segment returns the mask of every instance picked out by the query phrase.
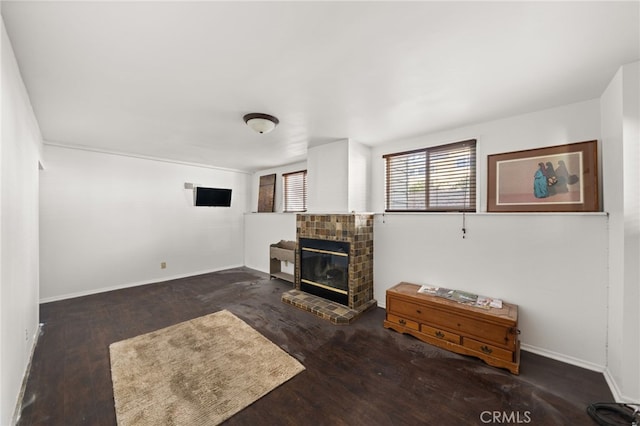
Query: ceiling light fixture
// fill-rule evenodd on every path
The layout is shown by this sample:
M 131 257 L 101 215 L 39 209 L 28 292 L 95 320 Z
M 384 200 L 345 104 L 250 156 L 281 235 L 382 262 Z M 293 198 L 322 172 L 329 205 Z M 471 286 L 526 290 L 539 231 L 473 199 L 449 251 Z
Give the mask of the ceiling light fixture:
M 246 124 L 255 131 L 261 134 L 268 133 L 272 131 L 280 121 L 276 117 L 266 114 L 262 113 L 251 113 L 247 114 L 243 117 Z

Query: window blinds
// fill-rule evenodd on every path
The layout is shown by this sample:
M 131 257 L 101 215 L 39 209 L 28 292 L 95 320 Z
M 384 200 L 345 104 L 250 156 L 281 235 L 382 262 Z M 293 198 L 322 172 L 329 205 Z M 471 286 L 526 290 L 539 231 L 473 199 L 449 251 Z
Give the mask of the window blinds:
M 450 144 L 417 150 L 385 155 L 386 167 L 386 211 L 476 211 L 476 139 Z
M 284 212 L 301 212 L 306 211 L 307 199 L 307 170 L 300 171 L 283 174 L 284 184 Z

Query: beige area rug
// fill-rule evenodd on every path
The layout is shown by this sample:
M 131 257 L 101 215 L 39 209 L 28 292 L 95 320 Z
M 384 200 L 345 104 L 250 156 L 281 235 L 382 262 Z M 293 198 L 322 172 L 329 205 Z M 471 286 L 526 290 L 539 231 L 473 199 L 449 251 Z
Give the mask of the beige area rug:
M 299 362 L 230 312 L 225 310 L 109 345 L 116 415 L 118 425 L 214 425 L 222 422 L 279 386 L 306 368 Z

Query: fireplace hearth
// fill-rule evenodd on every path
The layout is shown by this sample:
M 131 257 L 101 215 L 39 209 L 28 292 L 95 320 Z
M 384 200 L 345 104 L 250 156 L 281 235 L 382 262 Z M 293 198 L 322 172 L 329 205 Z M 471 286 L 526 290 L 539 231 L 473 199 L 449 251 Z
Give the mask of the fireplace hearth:
M 377 301 L 373 297 L 373 214 L 299 214 L 296 221 L 297 247 L 296 252 L 295 289 L 284 294 L 282 300 L 297 307 L 314 313 L 335 323 L 348 323 L 368 309 L 377 306 Z

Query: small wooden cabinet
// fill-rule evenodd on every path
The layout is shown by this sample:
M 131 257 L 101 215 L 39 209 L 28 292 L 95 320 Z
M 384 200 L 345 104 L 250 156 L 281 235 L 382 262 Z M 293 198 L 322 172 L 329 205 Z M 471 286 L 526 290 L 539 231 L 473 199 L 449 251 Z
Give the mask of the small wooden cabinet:
M 295 265 L 295 253 L 296 241 L 287 241 L 281 240 L 280 242 L 270 245 L 270 278 L 277 278 L 294 283 L 294 275 L 286 272 L 282 272 L 281 262 L 291 262 L 292 265 Z
M 460 303 L 440 297 L 418 293 L 419 285 L 401 282 L 386 292 L 386 319 L 383 326 L 401 333 L 409 334 L 423 341 L 456 353 L 478 357 L 491 366 L 504 368 L 515 374 L 519 374 L 520 356 L 520 348 L 518 324 L 518 306 L 503 302 L 502 309 L 492 308 L 488 309 Z

